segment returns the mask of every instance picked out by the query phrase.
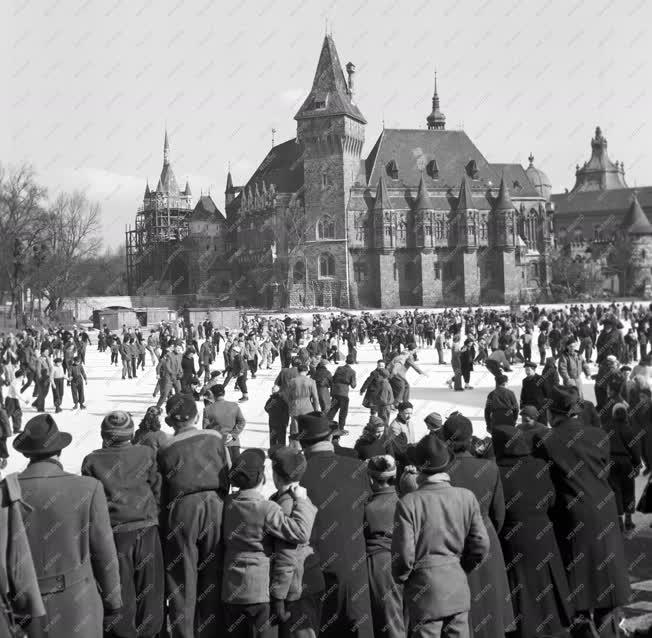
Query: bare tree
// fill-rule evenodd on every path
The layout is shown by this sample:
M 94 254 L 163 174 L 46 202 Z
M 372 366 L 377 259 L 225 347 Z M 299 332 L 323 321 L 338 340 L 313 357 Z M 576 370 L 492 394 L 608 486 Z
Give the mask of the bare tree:
M 84 276 L 79 267 L 80 262 L 96 256 L 101 244 L 99 235 L 100 225 L 100 204 L 89 201 L 85 193 L 78 191 L 68 194 L 60 194 L 47 210 L 47 254 L 39 269 L 38 284 L 48 303 L 46 313 L 56 312 L 60 308 L 64 298 L 74 292 L 84 280 Z
M 18 167 L 6 169 L 0 164 L 0 271 L 4 276 L 7 287 L 0 291 L 3 299 L 6 292 L 10 293 L 12 304 L 12 311 L 18 306 L 22 306 L 22 291 L 30 272 L 29 261 L 35 247 L 43 240 L 47 223 L 45 215 L 44 204 L 47 193 L 46 189 L 36 182 L 34 170 L 30 165 L 25 164 Z

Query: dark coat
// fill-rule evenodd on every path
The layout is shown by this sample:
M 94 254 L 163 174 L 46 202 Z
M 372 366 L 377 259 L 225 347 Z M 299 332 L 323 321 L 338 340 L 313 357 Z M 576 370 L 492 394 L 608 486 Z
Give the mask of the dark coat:
M 514 425 L 518 419 L 519 407 L 515 394 L 509 389 L 505 387 L 499 386 L 488 394 L 486 401 L 484 415 L 487 426 L 490 427 L 494 425 Z
M 510 456 L 497 459 L 503 487 L 506 506 L 505 522 L 500 534 L 510 588 L 513 593 L 512 601 L 517 622 L 514 638 L 536 638 L 542 635 L 560 635 L 565 627 L 569 627 L 572 611 L 568 603 L 569 597 L 568 583 L 549 515 L 555 501 L 554 489 L 545 461 L 530 456 Z
M 447 471 L 451 478 L 451 485 L 468 489 L 474 493 L 480 505 L 482 515 L 490 540 L 490 548 L 488 556 L 478 567 L 468 574 L 472 602 L 470 616 L 471 636 L 475 638 L 502 638 L 514 621 L 513 609 L 511 604 L 503 554 L 498 535 L 503 525 L 505 514 L 505 506 L 502 486 L 497 465 L 492 461 L 476 458 L 466 451 L 457 455 L 452 465 Z
M 32 462 L 19 476 L 24 505 L 23 516 L 41 592 L 47 616 L 28 627 L 28 636 L 41 636 L 45 625 L 49 624 L 46 635 L 50 638 L 70 638 L 71 628 L 75 628 L 79 636 L 101 636 L 104 613 L 117 611 L 122 605 L 118 563 L 104 490 L 100 482 L 90 477 L 82 477 L 64 472 L 59 463 L 51 461 Z
M 356 373 L 347 363 L 345 365 L 338 367 L 333 375 L 331 392 L 333 396 L 347 396 L 348 398 L 350 388 L 356 388 Z
M 575 593 L 576 610 L 585 610 L 597 607 L 613 608 L 625 605 L 629 599 L 630 591 L 622 537 L 619 527 L 615 498 L 608 482 L 609 447 L 602 429 L 585 426 L 580 418 L 569 418 L 538 439 L 535 445 L 535 454 L 550 462 L 550 471 L 556 494 L 556 502 L 552 518 L 563 561 L 566 566 L 570 591 Z
M 539 374 L 534 374 L 524 378 L 522 382 L 522 386 L 520 398 L 520 403 L 521 407 L 525 405 L 531 405 L 540 410 L 544 405 L 546 397 L 543 378 Z
M 307 469 L 300 483 L 307 489 L 309 498 L 318 509 L 315 525 L 318 540 L 317 550 L 322 560 L 325 583 L 325 595 L 322 611 L 322 638 L 372 638 L 372 630 L 365 541 L 363 533 L 364 515 L 364 502 L 371 493 L 365 465 L 356 460 L 337 455 L 325 444 L 318 444 L 311 449 L 306 449 Z

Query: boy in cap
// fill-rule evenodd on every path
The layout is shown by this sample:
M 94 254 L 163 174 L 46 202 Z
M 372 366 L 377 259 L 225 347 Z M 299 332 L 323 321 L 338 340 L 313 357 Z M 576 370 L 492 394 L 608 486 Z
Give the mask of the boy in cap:
M 84 392 L 84 384 L 87 384 L 87 377 L 83 366 L 80 362 L 80 357 L 75 355 L 68 369 L 69 384 L 71 388 L 74 403 L 73 410 L 79 408 L 83 410 L 87 408 L 84 404 L 85 399 Z
M 371 484 L 372 494 L 365 505 L 365 521 L 364 532 L 366 544 L 369 585 L 372 619 L 375 636 L 384 636 L 388 638 L 403 638 L 406 634 L 406 624 L 404 614 L 403 587 L 393 580 L 391 571 L 392 559 L 391 549 L 394 524 L 394 516 L 399 497 L 396 490 L 397 467 L 394 458 L 388 454 L 370 457 L 367 466 L 367 471 Z
M 451 486 L 449 475 L 445 472 L 454 460 L 445 443 L 437 437 L 427 435 L 417 444 L 415 458 L 419 471 L 417 490 L 402 497 L 397 503 L 394 521 L 394 531 L 391 544 L 392 572 L 395 581 L 404 586 L 404 598 L 407 607 L 411 638 L 437 637 L 469 637 L 469 613 L 471 600 L 467 574 L 482 561 L 489 551 L 490 542 L 477 499 L 470 490 Z
M 53 397 L 56 413 L 60 413 L 62 410 L 61 406 L 64 394 L 64 387 L 66 375 L 63 366 L 63 360 L 60 358 L 55 358 L 53 362 L 52 388 L 53 392 Z
M 279 638 L 315 638 L 319 633 L 321 610 L 321 597 L 325 585 L 320 563 L 320 557 L 316 549 L 315 528 L 313 524 L 310 542 L 302 544 L 290 543 L 276 538 L 271 574 L 270 595 L 272 600 L 285 601 L 286 619 L 281 618 L 279 624 Z M 291 491 L 303 476 L 307 465 L 305 457 L 302 452 L 290 447 L 280 447 L 270 452 L 274 483 L 277 491 L 269 498 L 280 506 L 286 516 L 290 514 L 295 503 Z
M 138 635 L 156 636 L 163 625 L 164 591 L 164 567 L 158 525 L 161 480 L 154 451 L 151 447 L 131 443 L 134 433 L 134 424 L 130 413 L 115 411 L 106 415 L 101 424 L 102 448 L 94 451 L 82 461 L 81 475 L 93 477 L 102 483 L 109 507 L 109 513 L 118 559 L 123 600 L 123 607 L 113 619 L 112 629 L 106 636 L 134 636 L 138 627 Z
M 168 616 L 172 627 L 171 638 L 194 638 L 201 635 L 214 635 L 222 625 L 220 593 L 222 558 L 221 537 L 223 502 L 229 491 L 228 476 L 230 459 L 221 435 L 216 431 L 198 429 L 199 419 L 196 402 L 190 397 L 178 394 L 170 398 L 166 405 L 166 423 L 174 429 L 174 435 L 158 449 L 158 465 L 163 479 L 161 504 L 166 574 L 166 593 L 169 603 Z
M 223 524 L 224 552 L 224 571 L 222 585 L 222 601 L 225 607 L 226 630 L 228 635 L 245 638 L 264 635 L 273 621 L 286 621 L 285 599 L 270 598 L 270 568 L 275 538 L 299 544 L 308 543 L 317 510 L 307 498 L 306 490 L 295 483 L 290 489 L 293 504 L 290 514 L 286 515 L 278 504 L 265 498 L 260 490 L 265 482 L 265 454 L 261 449 L 252 448 L 244 451 L 231 472 L 232 484 L 240 490 L 228 498 L 224 511 Z

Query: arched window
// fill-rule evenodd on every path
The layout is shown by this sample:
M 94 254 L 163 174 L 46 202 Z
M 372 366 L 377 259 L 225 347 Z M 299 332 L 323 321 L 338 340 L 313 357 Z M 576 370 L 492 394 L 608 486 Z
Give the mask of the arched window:
M 325 253 L 320 255 L 318 264 L 319 268 L 319 278 L 331 278 L 335 276 L 335 260 L 333 256 L 329 253 Z
M 354 273 L 355 281 L 359 283 L 366 281 L 368 277 L 368 273 L 367 266 L 364 262 L 356 262 L 354 265 Z
M 643 248 L 640 253 L 641 260 L 642 259 L 646 259 L 647 255 L 645 250 Z
M 293 271 L 293 281 L 296 285 L 296 283 L 302 283 L 305 279 L 305 263 L 302 261 L 297 261 L 294 266 Z
M 323 240 L 326 239 L 335 239 L 335 223 L 333 219 L 327 216 L 320 218 L 317 227 L 317 239 Z

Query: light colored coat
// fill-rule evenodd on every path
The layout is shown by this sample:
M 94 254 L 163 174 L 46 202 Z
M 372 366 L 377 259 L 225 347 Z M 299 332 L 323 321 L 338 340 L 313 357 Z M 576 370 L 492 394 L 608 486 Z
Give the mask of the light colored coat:
M 320 411 L 319 399 L 316 385 L 313 379 L 300 375 L 288 381 L 287 388 L 283 394 L 289 408 L 289 415 L 293 417 L 315 411 Z

